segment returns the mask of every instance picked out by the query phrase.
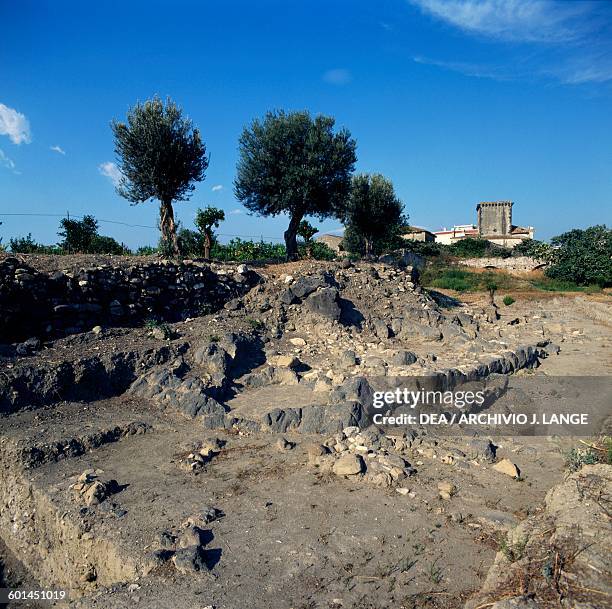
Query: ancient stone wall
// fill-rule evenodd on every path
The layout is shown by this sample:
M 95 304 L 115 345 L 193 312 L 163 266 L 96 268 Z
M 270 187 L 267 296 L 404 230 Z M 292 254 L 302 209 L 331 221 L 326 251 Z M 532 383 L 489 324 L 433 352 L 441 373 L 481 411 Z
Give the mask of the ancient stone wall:
M 511 272 L 528 272 L 537 268 L 541 268 L 546 265 L 541 261 L 525 256 L 519 256 L 515 257 L 504 258 L 494 257 L 486 257 L 461 260 L 461 264 L 475 268 L 492 268 L 504 270 Z
M 0 261 L 0 343 L 20 341 L 32 337 L 54 337 L 89 330 L 96 325 L 128 326 L 140 324 L 147 318 L 169 321 L 177 321 L 217 310 L 230 300 L 245 293 L 259 281 L 259 275 L 244 266 L 214 265 L 196 262 L 158 261 L 123 267 L 107 265 L 71 271 L 39 272 L 14 256 Z

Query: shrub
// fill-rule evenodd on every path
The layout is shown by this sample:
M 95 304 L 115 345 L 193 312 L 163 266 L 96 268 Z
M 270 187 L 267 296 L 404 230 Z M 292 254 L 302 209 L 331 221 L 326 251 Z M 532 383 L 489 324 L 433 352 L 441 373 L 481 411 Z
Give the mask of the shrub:
M 141 256 L 146 256 L 153 255 L 158 253 L 158 249 L 156 247 L 147 245 L 148 246 L 141 246 L 135 251 L 136 255 Z
M 512 296 L 508 295 L 505 295 L 503 299 L 503 304 L 507 306 L 513 305 L 512 304 L 516 301 L 515 300 Z
M 465 238 L 455 242 L 449 246 L 449 253 L 458 257 L 463 258 L 498 257 L 505 258 L 510 257 L 512 253 L 510 249 L 497 245 L 485 239 L 475 238 Z
M 574 448 L 566 453 L 565 460 L 567 469 L 571 472 L 577 471 L 585 465 L 596 464 L 599 460 L 596 454 L 590 449 L 582 449 Z
M 28 233 L 28 235 L 24 237 L 11 238 L 9 241 L 9 246 L 12 253 L 31 254 L 41 254 L 62 253 L 54 246 L 47 246 L 37 243 L 32 237 L 31 233 Z
M 605 287 L 612 285 L 612 230 L 603 225 L 597 225 L 584 230 L 575 229 L 551 239 L 551 243 L 555 248 L 552 258 L 553 263 L 545 272 L 549 278 L 575 282 L 580 285 L 586 285 L 593 284 Z

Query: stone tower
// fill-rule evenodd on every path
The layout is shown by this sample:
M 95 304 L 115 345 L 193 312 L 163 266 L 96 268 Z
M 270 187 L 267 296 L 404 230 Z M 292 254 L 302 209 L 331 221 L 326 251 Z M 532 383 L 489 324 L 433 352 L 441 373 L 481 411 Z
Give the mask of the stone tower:
M 478 233 L 480 237 L 508 235 L 511 233 L 512 223 L 512 210 L 513 202 L 509 201 L 497 201 L 493 202 L 482 202 L 477 205 L 478 227 Z

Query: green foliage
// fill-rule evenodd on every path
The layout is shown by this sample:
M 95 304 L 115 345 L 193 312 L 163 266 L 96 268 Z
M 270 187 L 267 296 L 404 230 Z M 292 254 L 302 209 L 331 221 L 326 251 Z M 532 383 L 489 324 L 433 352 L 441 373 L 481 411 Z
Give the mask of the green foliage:
M 513 563 L 523 558 L 528 541 L 528 537 L 524 537 L 512 542 L 506 538 L 502 539 L 499 549 L 508 561 Z
M 341 216 L 350 190 L 350 177 L 356 161 L 356 143 L 345 128 L 334 133 L 334 118 L 320 115 L 314 118 L 306 111 L 287 113 L 283 111 L 267 112 L 262 120 L 257 119 L 244 129 L 239 141 L 239 158 L 234 188 L 236 197 L 249 210 L 263 216 L 275 216 L 285 212 L 291 218 L 285 236 L 287 257 L 293 260 L 297 255 L 297 231 L 304 216 L 309 215 L 322 219 L 334 215 Z
M 203 252 L 203 237 L 199 232 L 184 228 L 180 228 L 177 235 L 178 245 L 181 255 L 190 256 L 201 256 Z M 162 246 L 163 242 L 159 244 Z
M 549 244 L 533 239 L 528 239 L 522 241 L 512 249 L 512 257 L 525 256 L 544 262 L 550 261 L 552 256 L 553 250 Z
M 534 288 L 546 291 L 557 292 L 581 292 L 590 293 L 601 292 L 602 288 L 596 285 L 579 286 L 575 282 L 566 280 L 559 280 L 545 276 L 540 279 L 535 279 L 530 282 Z
M 307 243 L 302 243 L 298 242 L 298 250 L 300 258 L 308 257 L 317 260 L 335 260 L 337 257 L 337 253 L 324 243 L 315 241 L 311 241 Z
M 54 254 L 63 253 L 56 246 L 47 246 L 36 242 L 32 237 L 31 233 L 28 233 L 28 235 L 24 237 L 11 238 L 9 241 L 9 246 L 12 253 L 31 254 Z
M 349 252 L 363 254 L 367 256 L 389 250 L 403 245 L 404 241 L 399 235 L 407 220 L 403 213 L 403 205 L 396 195 L 391 181 L 379 174 L 361 174 L 353 178 L 350 196 L 345 211 L 344 220 L 346 227 L 343 243 L 344 248 Z
M 245 262 L 261 260 L 282 260 L 286 254 L 285 245 L 269 243 L 262 241 L 258 242 L 246 241 L 239 238 L 234 238 L 226 244 L 214 243 L 211 249 L 211 257 L 216 260 Z
M 422 284 L 429 287 L 453 290 L 460 292 L 469 291 L 473 292 L 486 291 L 490 293 L 491 289 L 512 289 L 516 287 L 514 277 L 503 271 L 483 273 L 476 272 L 472 270 L 444 263 L 429 262 L 421 273 L 420 280 Z
M 156 247 L 147 245 L 148 246 L 141 246 L 136 250 L 135 254 L 139 256 L 147 256 L 154 255 L 158 253 L 158 249 Z
M 150 331 L 157 330 L 161 331 L 164 340 L 171 340 L 177 336 L 176 332 L 167 324 L 160 321 L 154 318 L 150 318 L 145 321 L 145 327 Z
M 585 465 L 597 464 L 599 461 L 598 457 L 592 449 L 588 448 L 584 449 L 578 448 L 574 448 L 566 453 L 565 460 L 566 468 L 571 472 L 577 471 Z
M 264 323 L 260 320 L 254 318 L 248 317 L 246 321 L 251 328 L 255 331 L 259 331 L 263 329 L 264 327 Z
M 505 306 L 511 306 L 515 301 L 515 300 L 512 296 L 508 295 L 506 295 L 505 297 L 504 295 L 503 301 L 502 301 Z
M 194 183 L 204 180 L 208 162 L 205 145 L 198 130 L 189 119 L 183 117 L 182 111 L 169 97 L 165 103 L 156 97 L 143 103 L 139 103 L 128 111 L 126 122 L 112 121 L 111 127 L 115 137 L 115 150 L 122 176 L 116 192 L 134 204 L 153 199 L 160 201 L 160 225 L 163 239 L 171 244 L 174 253 L 178 253 L 172 202 L 186 200 L 195 187 Z
M 594 284 L 603 287 L 612 286 L 612 229 L 608 229 L 605 225 L 597 225 L 584 230 L 575 229 L 551 239 L 551 243 L 554 248 L 552 259 L 553 264 L 544 271 L 548 277 L 560 280 L 572 281 L 580 285 Z
M 98 233 L 98 223 L 94 217 L 90 215 L 85 215 L 81 220 L 73 219 L 66 217 L 60 221 L 60 230 L 57 234 L 63 239 L 58 245 L 65 253 L 82 253 L 122 255 L 131 253 L 128 248 L 111 237 L 100 235 Z
M 457 241 L 448 247 L 448 250 L 451 255 L 463 258 L 498 257 L 505 258 L 510 257 L 512 253 L 510 249 L 499 246 L 485 239 L 475 238 L 468 237 Z
M 122 255 L 128 255 L 132 252 L 124 245 L 119 243 L 112 237 L 100 235 L 95 235 L 92 240 L 89 249 L 87 253 Z
M 203 253 L 205 258 L 210 258 L 210 252 L 214 238 L 214 228 L 218 228 L 220 222 L 225 220 L 225 215 L 224 211 L 215 207 L 209 206 L 204 209 L 198 209 L 196 213 L 195 223 L 202 236 L 203 242 Z
M 306 220 L 302 220 L 299 225 L 297 231 L 297 235 L 303 239 L 306 243 L 310 242 L 313 236 L 317 233 L 319 229 L 313 226 Z
M 435 242 L 426 242 L 403 239 L 401 247 L 405 249 L 425 257 L 438 257 L 442 255 L 447 254 L 448 246 Z
M 86 253 L 90 250 L 92 243 L 98 232 L 98 223 L 92 215 L 85 215 L 81 220 L 71 219 L 67 217 L 60 221 L 61 230 L 57 233 L 62 239 L 59 245 L 62 249 L 69 253 Z

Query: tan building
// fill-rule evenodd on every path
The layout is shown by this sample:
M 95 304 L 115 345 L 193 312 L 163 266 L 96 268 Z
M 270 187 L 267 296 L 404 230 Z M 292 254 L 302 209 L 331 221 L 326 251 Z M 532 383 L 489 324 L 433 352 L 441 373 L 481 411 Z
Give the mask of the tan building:
M 451 244 L 457 241 L 468 237 L 485 239 L 503 247 L 512 248 L 525 240 L 534 238 L 534 228 L 530 226 L 524 227 L 512 225 L 512 215 L 513 201 L 493 201 L 491 202 L 482 202 L 477 205 L 477 212 L 478 224 L 458 225 L 449 230 L 445 229 L 435 232 L 436 241 L 445 244 Z
M 340 253 L 343 251 L 341 247 L 341 243 L 343 238 L 342 236 L 328 234 L 324 234 L 314 238 L 318 242 L 323 243 L 335 252 Z
M 436 240 L 434 233 L 422 227 L 410 226 L 401 235 L 403 239 L 422 242 L 432 242 Z

